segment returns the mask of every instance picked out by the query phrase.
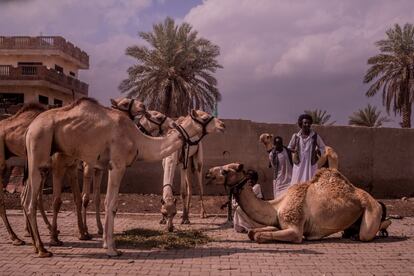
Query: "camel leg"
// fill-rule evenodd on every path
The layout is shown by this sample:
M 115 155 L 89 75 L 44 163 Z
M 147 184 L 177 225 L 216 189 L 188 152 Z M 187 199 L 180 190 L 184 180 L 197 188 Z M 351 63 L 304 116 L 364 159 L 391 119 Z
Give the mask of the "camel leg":
M 200 207 L 200 218 L 206 218 L 206 213 L 204 204 L 203 199 L 204 191 L 203 180 L 202 182 L 203 177 L 202 173 L 203 169 L 203 149 L 202 144 L 200 144 L 197 152 L 193 159 L 193 160 L 195 167 L 195 172 L 197 180 L 199 187 Z
M 40 238 L 36 218 L 36 212 L 39 194 L 47 178 L 47 174 L 50 167 L 44 166 L 40 167 L 40 166 L 36 169 L 29 167 L 29 181 L 25 196 L 22 203 L 24 210 L 28 220 L 30 232 L 32 236 L 34 242 L 35 250 L 39 257 L 51 257 L 52 253 L 46 250 Z
M 85 163 L 84 164 L 83 180 L 82 197 L 82 219 L 85 233 L 86 232 L 88 232 L 87 221 L 87 208 L 89 204 L 90 196 L 90 190 L 91 184 L 93 180 L 93 171 L 94 169 L 92 165 Z
M 105 200 L 105 224 L 103 236 L 103 247 L 107 249 L 107 255 L 112 256 L 117 256 L 121 255 L 121 252 L 115 248 L 115 243 L 113 238 L 114 226 L 114 219 L 116 214 L 117 208 L 119 190 L 121 181 L 123 176 L 125 172 L 125 167 L 120 165 L 116 166 L 112 164 L 112 169 L 109 171 L 107 192 Z
M 43 220 L 49 231 L 49 233 L 52 233 L 53 229 L 52 230 L 52 226 L 47 217 L 45 210 L 44 211 L 43 199 L 42 194 L 43 196 L 43 186 L 42 187 L 39 193 L 38 200 L 38 204 L 39 210 Z M 44 185 L 46 183 L 46 179 L 43 184 Z
M 11 227 L 6 214 L 5 204 L 3 187 L 2 178 L 2 173 L 0 176 L 0 216 L 1 216 L 13 245 L 17 245 L 16 246 L 25 244 L 25 242 L 18 238 Z
M 7 166 L 6 165 L 5 154 L 4 135 L 0 136 L 0 216 L 1 216 L 9 235 L 9 236 L 13 243 L 13 245 L 23 245 L 24 241 L 20 240 L 14 232 L 8 220 L 6 212 L 4 196 L 3 185 L 3 177 Z
M 70 183 L 73 196 L 75 205 L 75 209 L 77 216 L 77 220 L 79 235 L 79 240 L 88 240 L 92 239 L 92 238 L 87 231 L 84 224 L 82 217 L 82 199 L 79 185 L 78 176 L 78 162 L 74 162 L 69 168 L 68 173 L 69 171 L 69 181 Z
M 272 226 L 268 226 L 260 228 L 255 228 L 248 231 L 248 236 L 250 240 L 254 241 L 254 235 L 257 233 L 261 232 L 276 231 L 280 230 L 279 228 Z
M 190 224 L 189 215 L 189 210 L 190 206 L 192 189 L 191 184 L 189 181 L 189 172 L 188 168 L 186 169 L 181 168 L 181 194 L 183 206 L 183 211 L 182 220 L 181 224 Z
M 290 227 L 290 228 L 277 231 L 271 231 L 259 232 L 254 235 L 254 240 L 259 243 L 262 243 L 276 241 L 280 241 L 296 243 L 301 243 L 302 241 L 303 231 L 301 231 L 295 227 Z
M 98 234 L 101 235 L 103 234 L 103 228 L 100 215 L 100 188 L 104 171 L 100 169 L 95 169 L 95 174 L 93 182 L 93 193 L 95 208 L 96 222 L 98 230 Z
M 380 229 L 381 221 L 382 210 L 380 204 L 375 200 L 371 200 L 365 208 L 363 214 L 359 236 L 360 241 L 371 241 L 375 237 L 377 233 Z

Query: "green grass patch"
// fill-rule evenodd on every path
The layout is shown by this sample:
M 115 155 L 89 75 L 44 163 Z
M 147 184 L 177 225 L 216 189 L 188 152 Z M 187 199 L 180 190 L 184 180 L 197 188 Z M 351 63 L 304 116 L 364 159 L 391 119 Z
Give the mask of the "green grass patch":
M 138 248 L 149 249 L 156 248 L 169 249 L 192 248 L 198 245 L 202 245 L 212 241 L 212 239 L 198 230 L 179 231 L 167 232 L 142 228 L 136 228 L 125 231 L 121 234 L 115 235 L 116 244 L 119 246 L 124 246 Z

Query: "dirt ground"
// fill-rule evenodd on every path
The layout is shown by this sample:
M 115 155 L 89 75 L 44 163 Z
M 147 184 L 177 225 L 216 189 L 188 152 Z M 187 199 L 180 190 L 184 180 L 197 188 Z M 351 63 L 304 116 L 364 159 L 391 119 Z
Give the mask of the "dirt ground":
M 155 213 L 159 212 L 161 204 L 160 201 L 162 196 L 151 194 L 120 194 L 118 212 L 129 213 Z M 414 217 L 414 198 L 405 198 L 401 199 L 379 199 L 386 204 L 388 215 L 406 217 Z M 207 214 L 225 214 L 227 213 L 226 209 L 222 210 L 219 207 L 227 201 L 227 196 L 204 196 L 204 203 Z M 21 209 L 19 194 L 6 194 L 6 209 Z M 63 193 L 62 200 L 63 200 L 62 209 L 64 211 L 70 211 L 74 209 L 72 193 Z M 192 197 L 191 211 L 190 209 L 191 214 L 200 214 L 200 202 L 198 194 Z M 52 195 L 48 194 L 44 196 L 44 203 L 45 209 L 51 211 L 52 201 Z M 101 211 L 103 211 L 104 194 L 101 194 Z M 182 204 L 178 195 L 178 210 L 182 210 Z M 89 210 L 94 212 L 94 204 L 92 201 L 90 204 Z

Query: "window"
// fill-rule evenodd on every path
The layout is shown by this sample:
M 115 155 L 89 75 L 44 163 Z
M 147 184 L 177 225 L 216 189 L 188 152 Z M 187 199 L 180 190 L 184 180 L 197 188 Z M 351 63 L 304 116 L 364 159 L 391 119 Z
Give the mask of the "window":
M 0 103 L 4 104 L 15 105 L 20 103 L 24 103 L 24 94 L 22 93 L 0 93 Z
M 13 113 L 15 112 L 8 108 L 11 108 L 9 107 L 17 106 L 24 103 L 24 94 L 22 93 L 0 93 L 0 113 Z
M 18 67 L 20 67 L 23 75 L 37 75 L 37 66 L 42 66 L 42 63 L 40 62 L 18 62 Z
M 44 104 L 42 105 L 47 105 L 49 104 L 49 100 L 47 96 L 45 96 L 39 95 L 39 103 Z
M 62 67 L 55 64 L 55 69 L 58 73 L 63 74 L 63 68 Z
M 54 99 L 54 106 L 57 107 L 62 107 L 63 103 L 63 101 L 58 99 Z
M 41 66 L 43 65 L 42 62 L 18 62 L 17 65 L 20 66 Z

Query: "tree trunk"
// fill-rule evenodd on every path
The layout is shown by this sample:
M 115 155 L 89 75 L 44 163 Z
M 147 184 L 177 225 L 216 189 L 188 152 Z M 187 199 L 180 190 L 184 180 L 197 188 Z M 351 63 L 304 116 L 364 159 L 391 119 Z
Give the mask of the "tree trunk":
M 165 92 L 165 96 L 163 104 L 163 108 L 162 112 L 167 116 L 170 117 L 172 116 L 171 112 L 172 112 L 171 108 L 172 94 L 172 88 L 170 83 L 169 85 L 167 85 Z
M 412 105 L 409 101 L 408 98 L 403 104 L 401 112 L 402 114 L 402 120 L 401 127 L 404 128 L 411 128 L 411 113 Z

